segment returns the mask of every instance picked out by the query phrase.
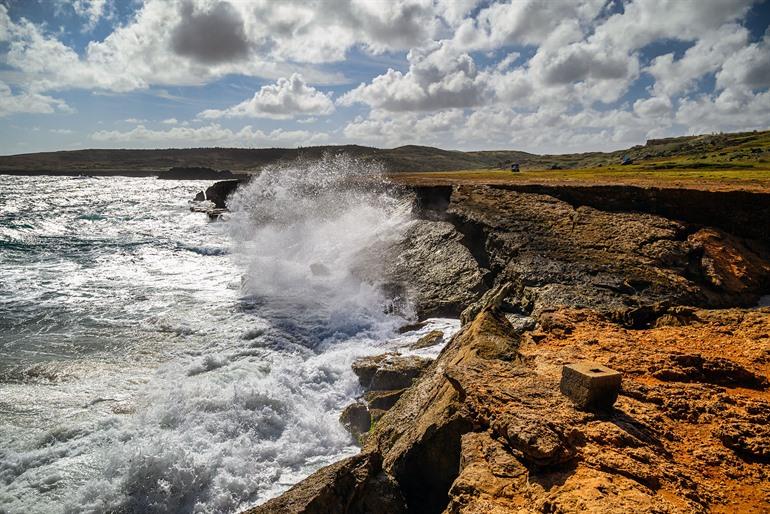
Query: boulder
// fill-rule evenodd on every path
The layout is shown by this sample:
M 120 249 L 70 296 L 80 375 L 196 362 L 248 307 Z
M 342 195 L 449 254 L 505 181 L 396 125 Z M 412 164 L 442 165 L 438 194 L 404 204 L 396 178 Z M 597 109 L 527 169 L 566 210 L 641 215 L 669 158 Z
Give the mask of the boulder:
M 355 374 L 359 377 L 359 381 L 365 389 L 383 391 L 403 389 L 411 386 L 414 379 L 431 363 L 431 359 L 415 356 L 401 356 L 397 354 L 389 353 L 380 355 L 360 358 L 353 363 L 352 368 Z
M 374 391 L 389 391 L 402 389 L 410 387 L 413 382 L 432 361 L 429 359 L 413 356 L 388 359 L 382 366 L 377 369 L 372 378 L 369 388 Z
M 227 208 L 227 200 L 238 187 L 242 181 L 238 179 L 233 180 L 225 180 L 214 183 L 214 184 L 206 189 L 205 194 L 205 199 L 213 203 L 216 208 L 222 209 Z M 199 198 L 196 195 L 196 200 Z
M 433 330 L 427 334 L 423 336 L 410 346 L 410 349 L 414 350 L 427 348 L 443 343 L 444 339 L 444 333 L 439 330 Z
M 356 402 L 347 406 L 340 415 L 340 421 L 351 433 L 354 437 L 358 437 L 370 430 L 372 420 L 368 409 L 366 405 L 360 402 Z

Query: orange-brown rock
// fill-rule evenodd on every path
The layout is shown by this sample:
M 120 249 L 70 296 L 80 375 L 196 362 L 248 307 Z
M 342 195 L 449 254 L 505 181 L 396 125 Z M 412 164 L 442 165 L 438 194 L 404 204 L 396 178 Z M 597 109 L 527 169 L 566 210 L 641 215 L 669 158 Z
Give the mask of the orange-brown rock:
M 712 512 L 766 512 L 770 509 L 767 425 L 770 420 L 770 393 L 766 380 L 770 372 L 770 310 L 690 310 L 688 323 L 633 331 L 591 310 L 562 310 L 549 313 L 550 320 L 534 331 L 519 335 L 501 314 L 486 308 L 451 341 L 439 357 L 379 422 L 365 444 L 363 455 L 382 465 L 366 468 L 360 486 L 344 489 L 347 507 L 335 512 L 391 512 L 384 510 L 357 510 L 363 497 L 385 483 L 388 497 L 404 501 L 398 512 L 497 513 L 522 512 L 648 512 L 671 513 Z M 611 413 L 580 412 L 558 390 L 562 365 L 584 359 L 600 362 L 624 373 L 623 389 Z M 273 512 L 298 512 L 290 501 L 318 479 L 312 477 L 282 496 L 284 503 L 272 503 Z M 655 373 L 673 362 L 696 371 L 656 378 Z
M 576 207 L 553 196 L 495 188 L 460 186 L 433 203 L 443 210 L 432 218 L 451 221 L 457 231 L 450 240 L 468 249 L 463 254 L 477 286 L 482 274 L 486 288 L 474 286 L 473 303 L 463 311 L 463 328 L 404 393 L 368 434 L 361 455 L 318 472 L 255 512 L 286 512 L 407 513 L 653 512 L 657 513 L 770 512 L 770 309 L 747 309 L 770 289 L 769 239 L 754 229 L 742 234 L 763 237 L 764 243 L 697 225 L 698 216 L 671 219 L 638 212 L 608 212 L 582 204 Z M 563 365 L 589 359 L 623 373 L 621 393 L 610 412 L 581 412 L 558 389 Z M 458 298 L 449 273 L 439 287 L 430 287 L 431 298 Z M 375 372 L 362 367 L 365 382 L 370 383 Z

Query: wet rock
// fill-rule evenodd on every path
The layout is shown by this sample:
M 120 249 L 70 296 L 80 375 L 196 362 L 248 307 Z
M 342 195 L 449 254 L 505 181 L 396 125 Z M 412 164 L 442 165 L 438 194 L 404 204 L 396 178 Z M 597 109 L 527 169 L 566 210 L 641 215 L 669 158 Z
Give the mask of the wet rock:
M 423 370 L 430 364 L 431 360 L 419 357 L 410 356 L 396 359 L 391 359 L 376 371 L 369 386 L 373 391 L 384 391 L 401 389 L 406 388 L 411 386 L 414 379 L 418 377 Z
M 359 256 L 359 264 L 354 270 L 355 274 L 364 279 L 381 285 L 385 290 L 408 299 L 420 318 L 439 316 L 456 316 L 469 304 L 478 298 L 486 288 L 484 277 L 486 273 L 462 241 L 463 237 L 449 222 L 418 220 L 409 227 L 401 241 L 394 244 L 375 245 Z M 383 262 L 387 264 L 383 269 Z
M 412 385 L 412 381 L 431 363 L 431 359 L 415 356 L 401 356 L 397 354 L 390 353 L 381 355 L 359 358 L 352 365 L 353 372 L 359 377 L 359 381 L 365 389 L 381 391 L 404 389 Z
M 378 513 L 407 514 L 406 505 L 398 489 L 387 474 L 382 472 L 380 458 L 377 454 L 362 453 L 321 469 L 280 496 L 252 509 L 247 510 L 244 514 L 321 514 L 336 513 L 345 514 L 368 513 Z
M 404 389 L 396 389 L 398 390 L 377 391 L 371 391 L 365 394 L 364 398 L 369 409 L 378 409 L 384 411 L 391 409 L 406 390 Z
M 239 186 L 243 182 L 239 179 L 235 179 L 233 180 L 225 180 L 214 183 L 214 184 L 206 189 L 205 194 L 205 199 L 213 203 L 216 208 L 223 209 L 227 208 L 227 200 Z
M 415 350 L 420 349 L 427 348 L 443 343 L 444 339 L 444 333 L 439 330 L 433 330 L 416 341 L 414 344 L 410 345 L 410 349 Z
M 346 429 L 348 429 L 354 437 L 358 437 L 370 430 L 372 419 L 366 404 L 357 402 L 347 406 L 340 416 L 340 421 Z
M 418 330 L 422 328 L 428 324 L 428 321 L 420 321 L 422 322 L 410 323 L 406 324 L 398 328 L 397 333 L 402 334 Z

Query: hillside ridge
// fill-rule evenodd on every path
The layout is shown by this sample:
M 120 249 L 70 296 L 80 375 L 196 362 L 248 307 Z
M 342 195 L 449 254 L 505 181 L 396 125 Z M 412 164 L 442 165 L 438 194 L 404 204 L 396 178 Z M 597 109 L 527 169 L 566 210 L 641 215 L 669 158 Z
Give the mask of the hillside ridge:
M 407 145 L 386 149 L 356 145 L 334 145 L 288 148 L 227 148 L 223 147 L 172 149 L 86 149 L 0 156 L 0 173 L 43 174 L 47 172 L 107 174 L 152 175 L 172 167 L 198 166 L 244 173 L 256 172 L 269 164 L 301 158 L 316 159 L 327 153 L 345 153 L 362 159 L 382 162 L 389 172 L 450 171 L 476 169 L 505 169 L 515 162 L 525 169 L 569 169 L 599 167 L 619 164 L 625 157 L 637 162 L 642 161 L 667 169 L 680 166 L 729 168 L 744 167 L 749 163 L 770 163 L 770 131 L 688 136 L 649 140 L 644 144 L 612 152 L 589 152 L 573 154 L 541 155 L 515 150 L 494 150 L 460 151 L 417 145 Z

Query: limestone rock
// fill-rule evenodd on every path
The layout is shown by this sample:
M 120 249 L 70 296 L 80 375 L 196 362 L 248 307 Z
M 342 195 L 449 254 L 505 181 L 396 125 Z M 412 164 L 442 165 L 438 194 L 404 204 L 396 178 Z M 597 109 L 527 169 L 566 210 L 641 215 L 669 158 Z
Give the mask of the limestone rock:
M 434 346 L 443 343 L 444 339 L 444 333 L 439 330 L 433 330 L 419 339 L 414 344 L 410 345 L 410 349 L 414 350 L 426 348 Z
M 347 514 L 380 513 L 406 514 L 404 500 L 390 478 L 382 472 L 379 457 L 373 454 L 362 453 L 321 469 L 280 496 L 252 509 L 247 510 L 244 514 L 323 514 L 334 513 Z
M 747 458 L 762 462 L 770 462 L 770 429 L 766 422 L 761 424 L 757 423 L 735 422 L 720 426 L 716 432 L 716 437 L 727 447 L 733 450 L 738 454 Z
M 367 389 L 381 391 L 404 389 L 412 385 L 412 381 L 430 364 L 431 360 L 416 356 L 404 356 L 391 353 L 357 359 L 352 366 L 354 372 L 359 378 L 361 385 Z
M 590 308 L 604 312 L 662 303 L 712 306 L 745 305 L 756 301 L 758 292 L 770 284 L 769 250 L 762 243 L 735 238 L 716 230 L 702 230 L 688 236 L 688 227 L 682 223 L 654 215 L 631 212 L 606 212 L 587 206 L 575 207 L 552 196 L 520 192 L 500 187 L 459 186 L 454 189 L 447 210 L 448 217 L 466 236 L 465 240 L 479 263 L 490 271 L 488 280 L 500 284 L 511 280 L 519 282 L 528 296 L 529 309 L 536 315 L 550 307 Z M 522 291 L 517 291 L 518 301 L 522 300 Z M 464 320 L 473 319 L 472 312 Z
M 753 372 L 727 359 L 719 357 L 708 358 L 695 354 L 689 355 L 669 355 L 662 363 L 654 365 L 651 370 L 654 377 L 664 381 L 695 382 L 746 387 L 756 389 L 763 389 L 768 387 L 768 379 Z
M 366 403 L 370 410 L 376 409 L 384 411 L 391 409 L 406 390 L 404 389 L 397 389 L 395 390 L 376 390 L 366 393 L 364 397 Z
M 367 405 L 357 402 L 347 406 L 340 415 L 340 421 L 351 433 L 354 437 L 358 437 L 363 434 L 369 431 L 372 421 Z
M 765 495 L 770 479 L 766 472 L 769 410 L 768 389 L 754 389 L 749 396 L 741 384 L 717 385 L 701 381 L 709 378 L 702 370 L 690 376 L 691 382 L 662 382 L 652 376 L 655 363 L 668 362 L 667 355 L 692 355 L 692 347 L 700 347 L 703 358 L 710 361 L 729 350 L 731 361 L 745 369 L 754 354 L 769 345 L 770 317 L 764 311 L 691 311 L 698 323 L 629 330 L 596 312 L 583 310 L 550 311 L 549 321 L 538 326 L 537 332 L 519 332 L 509 324 L 504 313 L 488 308 L 461 329 L 436 360 L 401 397 L 378 421 L 364 443 L 364 453 L 381 459 L 382 470 L 373 470 L 364 480 L 380 478 L 397 492 L 408 512 L 486 513 L 529 512 L 614 512 L 705 513 L 726 505 L 738 511 L 770 508 L 770 500 Z M 581 356 L 624 372 L 623 388 L 612 412 L 597 413 L 580 411 L 558 390 L 562 365 Z M 770 363 L 765 363 L 751 373 L 761 377 L 770 374 Z M 713 346 L 700 345 L 700 341 L 712 341 Z M 374 486 L 364 485 L 362 489 L 376 491 Z
M 478 298 L 486 288 L 484 280 L 486 272 L 463 243 L 463 236 L 447 221 L 417 220 L 408 229 L 400 243 L 375 246 L 359 256 L 359 264 L 354 271 L 360 277 L 371 282 L 378 283 L 387 290 L 408 299 L 420 319 L 436 316 L 456 316 L 469 304 Z

